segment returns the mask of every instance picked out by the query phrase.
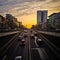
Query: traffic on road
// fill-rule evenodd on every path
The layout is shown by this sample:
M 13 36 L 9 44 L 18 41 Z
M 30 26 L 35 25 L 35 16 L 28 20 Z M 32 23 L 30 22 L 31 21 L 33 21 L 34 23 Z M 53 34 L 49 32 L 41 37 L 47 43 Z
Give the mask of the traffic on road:
M 18 34 L 18 36 L 16 36 L 16 38 L 11 41 L 14 41 L 11 46 L 9 47 L 2 59 L 0 59 L 0 60 L 57 60 L 57 58 L 58 58 L 58 60 L 59 60 L 59 54 L 58 57 L 55 55 L 56 54 L 51 51 L 51 49 L 53 50 L 53 48 L 50 47 L 50 45 L 49 45 L 50 43 L 48 44 L 48 40 L 45 40 L 46 39 L 45 37 L 43 38 L 43 36 L 36 31 L 33 30 L 23 30 L 21 33 Z M 52 48 L 50 49 L 50 48 Z M 10 37 L 9 38 L 10 38 Z M 55 51 L 54 51 L 55 52 Z

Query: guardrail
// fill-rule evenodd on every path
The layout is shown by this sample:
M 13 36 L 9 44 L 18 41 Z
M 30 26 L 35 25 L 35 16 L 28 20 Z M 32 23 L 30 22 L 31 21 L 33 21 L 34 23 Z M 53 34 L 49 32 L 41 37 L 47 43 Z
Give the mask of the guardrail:
M 19 31 L 13 31 L 15 32 L 10 32 L 0 33 L 0 37 L 1 37 L 14 34 L 17 33 L 21 32 Z
M 52 35 L 50 36 L 60 37 L 60 33 L 52 32 L 41 31 L 37 31 L 42 34 Z
M 5 54 L 6 56 L 7 51 L 12 45 L 16 40 L 18 35 L 19 35 L 19 31 L 15 32 L 10 33 L 12 32 L 0 35 L 0 37 L 2 37 L 14 34 L 16 35 L 8 41 L 4 46 L 0 48 L 0 60 L 4 60 L 6 58 Z
M 57 57 L 59 60 L 60 60 L 60 49 L 57 45 L 56 47 L 56 43 L 55 45 L 52 41 L 51 42 L 49 38 L 48 40 L 45 36 L 47 35 L 47 37 L 51 36 L 49 37 L 53 39 L 55 36 L 55 38 L 59 38 L 60 40 L 60 34 L 58 32 L 57 34 L 55 33 L 50 32 L 52 33 L 49 32 L 45 32 L 39 31 L 38 34 L 39 32 L 40 36 L 44 42 L 49 48 Z M 57 39 L 56 42 L 58 42 Z

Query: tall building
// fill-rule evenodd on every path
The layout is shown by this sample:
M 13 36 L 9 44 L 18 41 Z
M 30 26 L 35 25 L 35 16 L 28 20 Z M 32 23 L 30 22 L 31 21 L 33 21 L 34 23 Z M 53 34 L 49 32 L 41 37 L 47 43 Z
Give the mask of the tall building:
M 47 10 L 41 10 L 37 11 L 37 24 L 43 23 L 47 22 Z

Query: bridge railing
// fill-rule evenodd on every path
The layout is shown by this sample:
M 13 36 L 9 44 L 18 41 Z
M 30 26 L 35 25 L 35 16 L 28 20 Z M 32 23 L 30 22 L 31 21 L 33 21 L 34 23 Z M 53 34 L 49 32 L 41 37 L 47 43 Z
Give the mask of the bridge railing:
M 40 31 L 38 32 L 40 36 L 44 42 L 48 47 L 48 49 L 49 49 L 56 55 L 59 60 L 60 58 L 60 33 L 47 32 Z
M 9 48 L 13 45 L 16 40 L 18 35 L 19 35 L 20 32 L 18 31 L 14 32 L 7 32 L 9 33 L 0 34 L 0 60 L 2 60 L 6 59 L 7 52 Z

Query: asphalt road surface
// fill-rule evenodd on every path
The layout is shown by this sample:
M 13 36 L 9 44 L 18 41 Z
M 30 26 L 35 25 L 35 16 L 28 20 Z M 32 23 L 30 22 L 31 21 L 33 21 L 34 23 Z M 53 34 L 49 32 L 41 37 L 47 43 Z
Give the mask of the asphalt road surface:
M 30 40 L 31 52 L 31 60 L 48 60 L 48 57 L 44 49 L 43 45 L 39 46 L 35 40 L 35 38 L 31 38 Z
M 27 32 L 27 37 L 24 37 L 24 39 L 26 43 L 25 43 L 25 46 L 22 46 L 20 45 L 20 41 L 18 41 L 18 37 L 15 42 L 13 43 L 13 45 L 11 46 L 10 49 L 7 51 L 7 55 L 6 56 L 7 56 L 7 60 L 15 60 L 15 58 L 16 56 L 22 56 L 22 60 L 57 60 L 53 58 L 54 55 L 51 54 L 48 49 L 46 49 L 46 45 L 43 43 L 42 45 L 41 44 L 39 44 L 36 42 L 36 38 L 41 38 L 37 36 L 34 36 L 34 38 L 31 38 L 31 33 L 28 29 L 28 32 Z M 24 32 L 22 32 L 20 35 L 23 36 Z M 48 54 L 47 53 L 49 53 L 50 55 L 48 56 Z M 46 52 L 46 50 L 49 52 Z M 51 56 L 51 59 L 50 59 L 50 56 Z M 51 55 L 52 55 L 52 56 Z
M 20 46 L 18 41 L 18 44 L 16 46 L 14 53 L 13 52 L 13 57 L 20 56 L 22 56 L 23 59 L 21 60 L 48 60 L 48 57 L 44 49 L 43 45 L 39 46 L 36 41 L 35 36 L 34 38 L 30 38 L 31 34 L 31 32 L 30 31 L 26 32 L 29 34 L 27 36 L 29 37 L 24 38 L 26 42 L 25 46 Z M 22 36 L 24 34 L 23 32 Z M 13 58 L 12 57 L 12 59 L 13 59 Z

